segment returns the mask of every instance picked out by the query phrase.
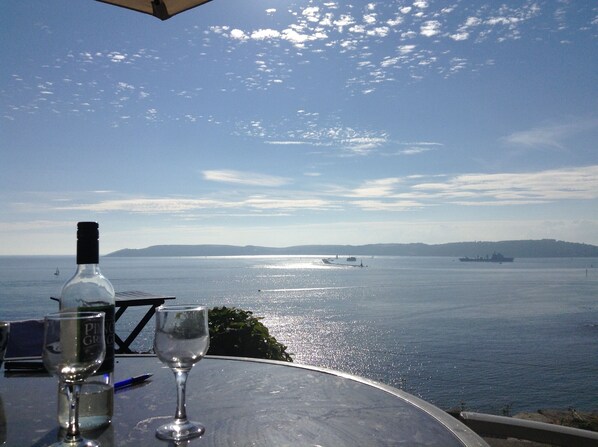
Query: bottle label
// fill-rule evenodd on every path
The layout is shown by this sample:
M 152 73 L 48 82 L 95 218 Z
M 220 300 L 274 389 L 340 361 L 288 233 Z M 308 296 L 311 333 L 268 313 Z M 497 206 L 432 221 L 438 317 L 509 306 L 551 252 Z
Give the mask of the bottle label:
M 79 358 L 84 360 L 84 361 L 90 358 L 94 358 L 97 353 L 99 345 L 101 341 L 101 322 L 85 321 L 78 324 L 80 325 L 77 329 L 77 338 L 81 341 L 77 344 L 79 351 Z
M 115 318 L 115 307 L 109 305 L 107 306 L 97 306 L 81 308 L 87 311 L 101 311 L 105 313 L 105 332 L 106 354 L 104 361 L 99 369 L 96 373 L 97 374 L 109 373 L 114 371 L 114 360 Z

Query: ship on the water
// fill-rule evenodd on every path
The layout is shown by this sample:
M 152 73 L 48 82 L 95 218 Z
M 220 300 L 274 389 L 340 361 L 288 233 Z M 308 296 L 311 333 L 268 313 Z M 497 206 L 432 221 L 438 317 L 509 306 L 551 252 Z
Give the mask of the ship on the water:
M 513 262 L 515 258 L 511 257 L 506 257 L 499 253 L 494 252 L 492 256 L 480 257 L 479 256 L 474 258 L 466 257 L 458 258 L 462 262 L 490 262 L 494 263 Z
M 337 254 L 336 258 L 324 258 L 323 257 L 322 262 L 327 265 L 339 266 L 360 267 L 366 267 L 361 260 L 359 264 L 355 264 L 356 258 L 352 257 L 350 257 L 346 259 L 347 263 L 344 263 L 338 262 L 338 256 Z

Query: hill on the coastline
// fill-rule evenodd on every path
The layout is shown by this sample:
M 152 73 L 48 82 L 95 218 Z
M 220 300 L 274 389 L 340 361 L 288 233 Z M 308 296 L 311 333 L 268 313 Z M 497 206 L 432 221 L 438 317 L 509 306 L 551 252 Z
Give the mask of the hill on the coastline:
M 490 255 L 495 252 L 511 257 L 520 258 L 564 257 L 598 257 L 598 246 L 547 239 L 540 240 L 525 240 L 490 242 L 462 242 L 430 245 L 421 243 L 405 244 L 332 245 L 307 245 L 284 247 L 242 246 L 222 245 L 158 245 L 140 249 L 123 249 L 106 255 L 116 257 L 134 257 L 227 256 L 268 255 L 319 255 L 388 256 L 438 256 L 457 257 L 466 256 L 473 257 Z

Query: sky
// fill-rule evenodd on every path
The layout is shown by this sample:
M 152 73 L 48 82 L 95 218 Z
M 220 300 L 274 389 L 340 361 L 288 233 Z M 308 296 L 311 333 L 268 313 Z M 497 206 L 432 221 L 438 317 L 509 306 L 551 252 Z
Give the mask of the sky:
M 436 243 L 550 238 L 598 245 L 598 4 L 590 1 L 460 1 L 214 0 L 163 22 L 151 16 L 91 0 L 4 2 L 0 27 L 0 255 L 74 255 L 77 221 L 99 221 L 101 253 L 165 244 L 220 244 L 282 247 L 305 244 Z

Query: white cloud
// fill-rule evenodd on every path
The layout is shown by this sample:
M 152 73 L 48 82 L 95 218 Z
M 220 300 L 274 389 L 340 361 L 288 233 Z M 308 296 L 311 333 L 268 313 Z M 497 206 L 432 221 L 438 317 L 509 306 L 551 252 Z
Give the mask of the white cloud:
M 366 14 L 365 16 L 364 14 L 363 20 L 366 24 L 371 25 L 375 24 L 376 22 L 376 14 Z
M 364 182 L 363 184 L 349 193 L 350 197 L 386 197 L 395 193 L 395 186 L 401 183 L 401 179 L 397 178 L 384 178 Z
M 456 41 L 463 41 L 468 39 L 469 37 L 469 33 L 467 32 L 458 32 L 460 33 L 455 33 L 450 35 L 450 38 Z
M 465 26 L 470 27 L 477 26 L 483 23 L 481 19 L 477 17 L 469 17 L 466 19 Z
M 351 26 L 349 29 L 350 32 L 354 33 L 358 33 L 363 34 L 366 32 L 366 28 L 364 25 L 358 24 L 357 25 Z
M 317 198 L 275 197 L 253 196 L 242 200 L 228 200 L 200 199 L 170 197 L 164 198 L 138 198 L 105 200 L 94 203 L 55 207 L 56 210 L 83 211 L 103 213 L 114 212 L 122 212 L 140 214 L 187 214 L 199 210 L 226 210 L 227 215 L 237 215 L 247 211 L 260 213 L 264 210 L 283 212 L 308 209 L 317 210 L 332 208 L 337 206 L 328 200 Z
M 396 15 L 395 18 L 387 20 L 387 24 L 392 27 L 399 25 L 404 22 L 404 18 L 400 16 Z
M 400 54 L 405 55 L 411 53 L 415 50 L 416 46 L 417 45 L 402 45 L 398 47 Z
M 385 201 L 379 200 L 356 200 L 351 203 L 365 211 L 388 212 L 405 211 L 423 207 L 422 203 L 416 201 L 400 200 L 389 200 Z
M 432 37 L 440 33 L 441 22 L 435 20 L 425 21 L 424 23 L 420 28 L 420 34 L 427 37 Z
M 395 57 L 391 58 L 387 57 L 380 63 L 380 66 L 385 68 L 394 65 L 398 64 L 401 60 L 399 57 Z
M 319 20 L 319 7 L 307 7 L 302 11 L 303 16 L 305 16 L 308 21 L 314 22 L 318 22 Z
M 210 181 L 229 183 L 256 186 L 260 186 L 275 187 L 284 185 L 290 183 L 289 179 L 281 177 L 249 172 L 230 170 L 205 170 L 202 173 L 204 179 Z
M 382 144 L 386 142 L 386 138 L 374 137 L 356 137 L 344 140 L 344 142 L 351 151 L 355 153 L 366 153 Z
M 433 150 L 433 148 L 429 146 L 412 146 L 407 148 L 400 151 L 399 152 L 400 154 L 405 155 L 415 155 L 419 154 Z
M 305 34 L 301 34 L 294 30 L 290 29 L 285 29 L 282 34 L 283 39 L 295 44 L 302 44 L 311 39 L 312 37 L 309 35 Z
M 322 209 L 329 208 L 333 205 L 328 201 L 316 198 L 308 199 L 284 199 L 276 198 L 254 197 L 244 201 L 243 205 L 256 209 L 271 210 L 287 210 Z
M 251 38 L 257 40 L 275 39 L 279 38 L 282 34 L 278 31 L 273 29 L 262 29 L 254 31 L 251 34 Z
M 339 188 L 331 193 L 344 197 L 347 205 L 353 204 L 370 211 L 395 210 L 404 210 L 417 207 L 444 206 L 473 206 L 494 207 L 538 205 L 561 201 L 582 200 L 598 200 L 598 165 L 583 167 L 524 173 L 466 174 L 451 176 L 433 176 L 426 182 L 426 176 L 414 175 L 401 178 L 393 177 L 367 180 L 354 189 Z
M 598 165 L 584 167 L 559 169 L 536 172 L 520 173 L 476 174 L 464 174 L 450 178 L 443 182 L 423 183 L 414 184 L 410 189 L 415 192 L 419 192 L 430 199 L 434 198 L 455 199 L 460 200 L 452 203 L 463 205 L 492 205 L 496 206 L 511 205 L 522 205 L 532 203 L 543 203 L 561 200 L 593 200 L 598 199 Z M 460 199 L 467 197 L 466 202 Z
M 134 198 L 130 199 L 122 199 L 106 200 L 95 203 L 83 204 L 57 207 L 58 210 L 80 210 L 105 213 L 106 212 L 124 212 L 153 214 L 164 213 L 178 213 L 198 209 L 222 207 L 222 203 L 214 200 L 196 199 L 168 198 Z
M 598 120 L 584 120 L 567 123 L 551 125 L 552 126 L 537 127 L 527 130 L 515 132 L 502 139 L 509 144 L 535 148 L 550 148 L 563 149 L 565 140 L 569 137 L 588 130 L 598 129 Z
M 339 28 L 340 31 L 342 31 L 342 28 L 347 26 L 352 25 L 355 23 L 355 19 L 349 15 L 341 15 L 339 19 L 333 22 L 335 26 Z
M 231 38 L 235 39 L 236 40 L 246 40 L 249 38 L 245 33 L 245 32 L 239 29 L 232 29 L 230 33 Z
M 306 144 L 306 143 L 302 141 L 292 140 L 286 140 L 288 141 L 280 140 L 272 140 L 268 141 L 265 141 L 266 144 L 275 145 L 299 145 Z
M 126 60 L 126 56 L 120 53 L 116 52 L 113 52 L 108 54 L 108 58 L 113 62 L 115 63 L 119 63 L 124 61 Z
M 366 32 L 370 36 L 385 37 L 387 36 L 389 32 L 389 28 L 387 27 L 377 27 L 375 28 Z

